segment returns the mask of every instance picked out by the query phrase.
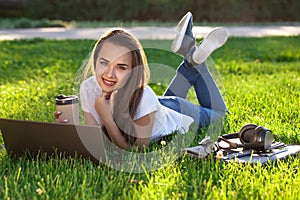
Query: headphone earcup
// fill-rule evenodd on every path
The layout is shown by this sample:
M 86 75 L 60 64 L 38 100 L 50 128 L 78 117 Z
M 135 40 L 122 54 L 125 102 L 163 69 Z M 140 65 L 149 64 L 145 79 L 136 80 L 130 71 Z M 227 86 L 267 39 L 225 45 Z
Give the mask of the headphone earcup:
M 262 126 L 258 126 L 255 128 L 255 132 L 254 136 L 255 135 L 253 139 L 254 139 L 253 142 L 264 142 L 265 134 L 267 130 L 267 129 Z
M 262 126 L 258 126 L 260 127 L 257 127 L 255 131 L 256 131 L 256 142 L 263 143 L 264 145 L 263 149 L 265 150 L 266 149 L 270 148 L 272 144 L 274 138 L 271 130 L 268 129 Z
M 247 124 L 243 126 L 240 130 L 238 134 L 239 136 L 240 141 L 244 144 L 245 143 L 255 142 L 255 140 L 253 140 L 257 137 L 255 135 L 256 129 L 258 126 L 254 124 Z
M 249 127 L 245 127 L 241 132 L 242 132 L 240 140 L 244 139 L 242 140 L 244 140 L 243 146 L 244 144 L 244 149 L 248 149 L 265 150 L 269 148 L 270 148 L 271 145 L 273 140 L 273 136 L 271 130 L 268 129 L 262 126 L 259 126 L 251 124 Z

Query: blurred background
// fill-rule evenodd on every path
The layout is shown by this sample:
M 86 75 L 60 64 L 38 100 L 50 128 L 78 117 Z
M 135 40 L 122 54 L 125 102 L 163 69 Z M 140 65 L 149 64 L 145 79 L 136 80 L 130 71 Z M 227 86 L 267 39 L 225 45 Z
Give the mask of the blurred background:
M 100 22 L 120 21 L 127 22 L 171 22 L 177 23 L 178 19 L 188 11 L 193 13 L 195 23 L 275 23 L 295 23 L 300 21 L 300 0 L 253 0 L 249 1 L 235 0 L 128 0 L 124 1 L 120 0 L 30 0 L 0 0 L 0 18 L 2 22 L 8 19 L 18 19 L 20 23 L 15 23 L 15 27 L 22 27 L 63 26 L 81 21 Z M 39 23 L 32 24 L 32 20 L 38 20 Z

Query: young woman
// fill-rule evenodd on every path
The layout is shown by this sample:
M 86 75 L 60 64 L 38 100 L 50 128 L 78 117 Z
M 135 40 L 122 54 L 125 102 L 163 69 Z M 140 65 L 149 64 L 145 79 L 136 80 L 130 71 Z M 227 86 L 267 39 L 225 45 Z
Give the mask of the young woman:
M 184 133 L 188 131 L 191 123 L 195 122 L 199 128 L 208 125 L 220 117 L 225 115 L 226 107 L 223 99 L 205 63 L 206 58 L 217 48 L 223 45 L 227 39 L 227 35 L 223 28 L 217 28 L 208 33 L 204 39 L 199 45 L 195 45 L 195 40 L 192 33 L 192 17 L 191 13 L 187 13 L 178 24 L 176 37 L 172 45 L 173 51 L 184 56 L 184 60 L 179 67 L 175 76 L 166 91 L 163 97 L 157 97 L 153 91 L 147 84 L 149 80 L 150 72 L 144 51 L 140 43 L 134 36 L 122 29 L 112 29 L 103 34 L 94 47 L 88 60 L 85 64 L 85 76 L 91 73 L 94 75 L 85 78 L 80 87 L 80 96 L 81 106 L 84 113 L 85 121 L 87 125 L 97 125 L 101 126 L 111 141 L 120 147 L 125 149 L 137 146 L 148 146 L 151 141 L 157 141 L 162 137 L 176 131 Z M 186 99 L 188 91 L 193 86 L 195 89 L 200 106 L 193 104 Z

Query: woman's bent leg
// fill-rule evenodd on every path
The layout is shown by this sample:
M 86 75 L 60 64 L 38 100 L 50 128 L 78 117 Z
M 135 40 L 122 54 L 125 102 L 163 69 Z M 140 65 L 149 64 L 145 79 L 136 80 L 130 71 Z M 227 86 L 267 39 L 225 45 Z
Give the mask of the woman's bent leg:
M 218 87 L 217 86 L 205 62 L 201 64 L 194 67 L 199 73 L 199 75 L 193 86 L 194 86 L 197 97 L 199 102 L 201 106 L 222 112 L 226 112 L 227 110 L 224 99 L 223 98 Z
M 193 69 L 193 68 L 185 58 L 184 60 L 179 66 L 177 70 L 176 74 L 170 83 L 164 94 L 164 96 L 175 96 L 183 98 L 186 98 L 189 90 L 194 84 L 199 75 L 197 71 L 198 70 Z
M 186 61 L 188 60 L 184 60 L 179 67 L 175 76 L 165 92 L 164 96 L 175 96 L 180 97 L 185 99 L 187 95 L 189 89 L 194 86 L 197 97 L 199 103 L 202 107 L 223 112 L 227 110 L 224 100 L 213 78 L 210 73 L 206 63 L 203 63 L 199 65 L 193 66 Z

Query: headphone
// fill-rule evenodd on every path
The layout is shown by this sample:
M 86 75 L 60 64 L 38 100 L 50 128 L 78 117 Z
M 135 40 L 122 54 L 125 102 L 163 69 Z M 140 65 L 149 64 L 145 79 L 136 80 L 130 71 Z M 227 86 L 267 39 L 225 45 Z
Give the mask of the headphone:
M 218 137 L 219 148 L 222 149 L 228 149 L 228 150 L 232 149 L 243 148 L 244 150 L 249 149 L 257 150 L 260 151 L 264 151 L 269 149 L 270 148 L 274 138 L 273 139 L 272 131 L 262 126 L 258 126 L 254 124 L 246 124 L 246 125 L 242 127 L 238 133 L 228 134 L 223 135 Z M 229 147 L 224 147 L 220 146 L 220 145 L 221 140 L 222 141 L 226 142 Z M 235 143 L 230 141 L 230 139 L 238 139 L 242 142 L 240 143 Z

